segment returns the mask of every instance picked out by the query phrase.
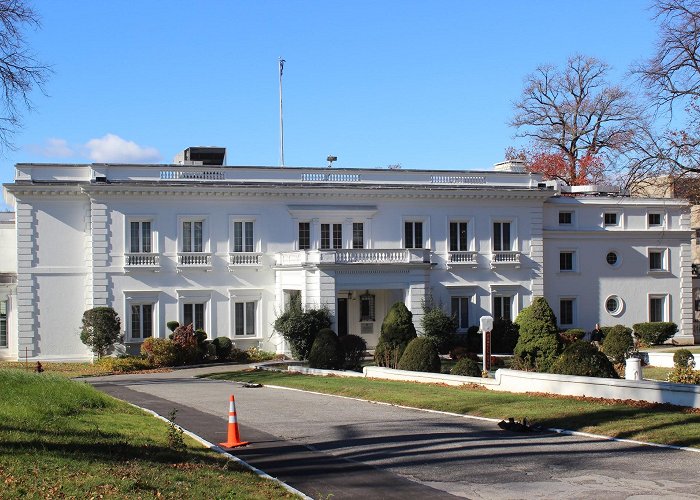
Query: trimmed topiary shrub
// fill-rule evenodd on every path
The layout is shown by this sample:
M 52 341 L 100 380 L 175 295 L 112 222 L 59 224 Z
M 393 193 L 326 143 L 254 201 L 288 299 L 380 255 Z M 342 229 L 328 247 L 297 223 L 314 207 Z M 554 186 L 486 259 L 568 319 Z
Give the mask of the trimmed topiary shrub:
M 500 354 L 512 354 L 519 339 L 519 327 L 510 320 L 496 317 L 494 319 L 491 337 L 492 347 L 492 352 Z M 483 350 L 482 346 L 479 346 L 479 351 Z
M 172 332 L 174 332 L 176 328 L 178 328 L 180 325 L 178 321 L 168 321 L 166 324 L 167 328 Z
M 324 308 L 302 311 L 299 305 L 295 301 L 274 321 L 274 327 L 276 331 L 280 332 L 290 345 L 293 354 L 297 359 L 302 360 L 308 359 L 310 351 L 317 333 L 324 328 L 329 328 L 331 325 L 331 317 L 328 309 Z
M 230 338 L 226 337 L 218 337 L 212 340 L 212 345 L 214 346 L 215 350 L 216 357 L 220 360 L 224 360 L 228 359 L 230 355 L 233 348 L 233 344 Z
M 670 322 L 648 322 L 644 323 L 638 323 L 633 325 L 634 336 L 641 342 L 647 345 L 661 344 L 672 337 L 677 333 L 678 329 L 677 324 Z
M 450 371 L 450 374 L 457 375 L 475 377 L 481 377 L 482 373 L 481 367 L 477 362 L 472 359 L 468 357 L 463 357 L 456 363 Z
M 632 330 L 622 325 L 615 325 L 609 329 L 604 339 L 601 350 L 615 363 L 618 364 L 624 363 L 627 356 L 633 347 Z
M 601 353 L 595 346 L 590 343 L 578 340 L 569 345 L 556 360 L 552 365 L 550 372 L 555 374 L 611 378 L 619 378 L 612 364 L 605 354 Z
M 456 329 L 456 322 L 454 317 L 449 315 L 440 307 L 431 303 L 424 303 L 423 308 L 424 315 L 421 319 L 421 324 L 423 331 L 423 336 L 430 339 L 436 346 L 439 353 L 444 354 L 448 353 L 453 344 L 454 333 Z
M 308 359 L 309 366 L 312 368 L 336 370 L 342 368 L 344 362 L 344 358 L 338 337 L 334 331 L 328 328 L 324 328 L 318 332 L 312 346 Z
M 560 348 L 556 318 L 551 308 L 543 297 L 535 297 L 531 305 L 523 309 L 514 322 L 519 326 L 519 338 L 514 350 L 516 361 L 516 366 L 538 371 L 547 372 L 559 354 Z
M 110 307 L 96 307 L 87 310 L 83 313 L 80 337 L 81 341 L 87 346 L 91 348 L 92 352 L 99 358 L 103 357 L 111 352 L 115 343 L 121 339 L 121 324 L 118 315 L 114 309 Z
M 160 339 L 151 337 L 146 339 L 145 339 L 141 346 L 141 353 L 146 356 L 149 363 L 156 367 L 162 367 L 173 366 L 177 363 L 178 357 L 178 351 L 172 340 L 168 339 Z
M 694 355 L 687 349 L 680 349 L 674 353 L 673 359 L 675 367 L 687 368 L 688 367 L 694 367 L 695 365 Z
M 419 337 L 410 341 L 403 353 L 398 364 L 398 369 L 402 370 L 439 373 L 441 364 L 437 349 L 434 343 L 429 339 L 425 337 Z
M 361 371 L 364 358 L 367 347 L 367 343 L 362 337 L 355 335 L 343 335 L 339 340 L 344 357 L 344 368 L 348 370 Z
M 381 331 L 378 343 L 375 349 L 375 361 L 378 366 L 387 366 L 391 368 L 396 368 L 397 364 L 401 358 L 405 349 L 409 342 L 417 337 L 415 328 L 412 322 L 412 314 L 408 309 L 403 302 L 396 302 L 389 310 L 381 326 Z

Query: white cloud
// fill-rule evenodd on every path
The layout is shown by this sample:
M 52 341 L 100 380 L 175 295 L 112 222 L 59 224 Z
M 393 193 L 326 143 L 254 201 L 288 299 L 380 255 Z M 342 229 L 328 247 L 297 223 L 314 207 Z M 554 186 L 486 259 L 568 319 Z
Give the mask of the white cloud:
M 73 156 L 75 155 L 75 150 L 69 145 L 65 139 L 55 138 L 49 138 L 42 144 L 32 144 L 27 147 L 28 150 L 33 153 L 44 157 L 55 158 L 63 158 Z
M 160 153 L 156 148 L 141 146 L 132 141 L 126 140 L 114 134 L 108 133 L 102 137 L 89 140 L 84 146 L 86 156 L 95 162 L 102 163 L 147 163 L 159 161 L 161 157 Z

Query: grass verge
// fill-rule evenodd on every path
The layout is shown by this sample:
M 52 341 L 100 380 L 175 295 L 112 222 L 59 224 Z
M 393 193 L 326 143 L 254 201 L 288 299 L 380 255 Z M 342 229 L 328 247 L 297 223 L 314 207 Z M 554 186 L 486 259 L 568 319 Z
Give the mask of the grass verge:
M 29 373 L 0 368 L 0 498 L 240 498 L 263 499 L 296 497 L 275 483 L 261 478 L 234 462 L 229 461 L 177 432 L 173 427 L 131 406 L 100 393 L 86 384 L 70 381 L 61 376 Z
M 93 363 L 85 362 L 42 362 L 42 367 L 44 370 L 44 374 L 56 374 L 68 378 L 72 378 L 84 376 L 101 376 L 124 372 L 115 370 L 110 360 L 115 358 L 107 358 L 102 362 L 97 362 Z M 15 369 L 27 372 L 33 372 L 37 362 L 30 362 L 26 364 L 22 362 L 0 361 L 0 369 Z M 170 371 L 170 368 L 160 368 L 158 369 L 152 369 L 146 371 Z
M 259 370 L 211 375 L 210 378 L 255 382 L 352 397 L 413 407 L 495 418 L 526 417 L 538 425 L 588 432 L 609 436 L 657 443 L 700 448 L 700 410 L 637 402 L 535 394 L 521 394 L 494 392 L 478 387 L 453 387 L 434 384 L 425 384 L 357 378 L 321 377 Z

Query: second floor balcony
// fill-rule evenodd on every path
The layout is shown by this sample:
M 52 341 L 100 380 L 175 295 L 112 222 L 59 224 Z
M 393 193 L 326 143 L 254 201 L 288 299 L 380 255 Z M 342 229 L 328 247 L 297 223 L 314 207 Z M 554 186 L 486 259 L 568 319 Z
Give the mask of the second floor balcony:
M 150 270 L 155 271 L 160 268 L 160 254 L 147 252 L 138 253 L 124 253 L 124 267 L 128 270 Z
M 283 267 L 291 267 L 309 265 L 349 265 L 358 264 L 381 265 L 402 265 L 431 264 L 431 250 L 427 249 L 338 249 L 334 250 L 301 250 L 276 254 L 276 265 Z
M 520 267 L 521 261 L 521 252 L 517 251 L 492 251 L 491 262 L 491 268 L 502 266 L 513 266 L 517 268 Z
M 185 269 L 195 269 L 210 270 L 212 266 L 212 254 L 205 252 L 178 252 L 177 257 L 177 265 L 178 271 Z

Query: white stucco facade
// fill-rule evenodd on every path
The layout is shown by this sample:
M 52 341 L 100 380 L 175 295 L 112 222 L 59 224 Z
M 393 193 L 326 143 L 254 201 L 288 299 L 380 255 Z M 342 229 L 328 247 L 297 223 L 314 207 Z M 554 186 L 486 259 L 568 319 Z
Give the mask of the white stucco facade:
M 679 324 L 678 342 L 692 343 L 692 293 L 688 203 L 675 199 L 643 200 L 620 197 L 562 197 L 536 175 L 503 171 L 434 171 L 158 165 L 73 165 L 17 164 L 15 182 L 5 185 L 5 199 L 15 207 L 14 221 L 0 222 L 0 249 L 7 272 L 16 274 L 16 281 L 0 289 L 0 300 L 8 302 L 7 345 L 0 347 L 1 358 L 88 359 L 91 353 L 78 339 L 83 310 L 98 305 L 112 306 L 120 314 L 127 347 L 136 351 L 144 336 L 166 337 L 166 321 L 194 321 L 213 337 L 228 336 L 242 349 L 253 345 L 283 353 L 287 347 L 271 326 L 291 294 L 300 294 L 303 305 L 329 307 L 338 332 L 362 335 L 371 347 L 376 344 L 382 319 L 393 302 L 403 301 L 412 311 L 419 330 L 423 301 L 428 295 L 457 316 L 463 330 L 486 314 L 514 316 L 536 296 L 544 294 L 557 315 L 566 317 L 565 328 L 649 321 L 651 314 Z M 616 214 L 616 224 L 605 224 L 606 214 Z M 619 307 L 610 312 L 611 297 L 619 299 Z M 618 262 L 607 263 L 610 252 L 617 253 Z

